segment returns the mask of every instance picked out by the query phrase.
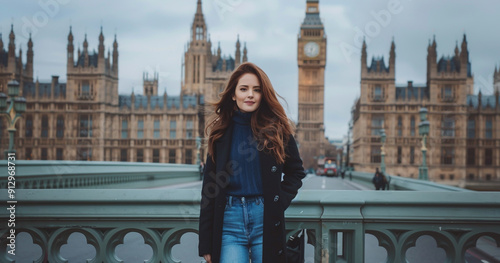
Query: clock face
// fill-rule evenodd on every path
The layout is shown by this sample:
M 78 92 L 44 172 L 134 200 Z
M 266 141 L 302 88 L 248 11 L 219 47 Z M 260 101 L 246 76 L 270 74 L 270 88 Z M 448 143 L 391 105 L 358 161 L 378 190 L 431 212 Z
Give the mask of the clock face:
M 319 45 L 315 42 L 308 42 L 304 47 L 304 52 L 306 56 L 311 57 L 316 57 L 319 53 Z

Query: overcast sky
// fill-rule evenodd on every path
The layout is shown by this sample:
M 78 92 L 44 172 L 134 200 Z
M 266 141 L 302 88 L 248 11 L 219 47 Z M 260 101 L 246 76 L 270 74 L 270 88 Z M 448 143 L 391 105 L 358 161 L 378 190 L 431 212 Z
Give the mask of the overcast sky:
M 360 36 L 365 34 L 368 44 L 368 60 L 373 56 L 384 56 L 387 63 L 391 42 L 394 37 L 396 48 L 396 80 L 398 84 L 412 80 L 416 83 L 425 83 L 427 46 L 434 34 L 437 42 L 438 57 L 452 55 L 458 40 L 459 47 L 465 32 L 469 45 L 470 59 L 475 80 L 475 92 L 492 93 L 493 72 L 496 65 L 500 65 L 500 37 L 498 33 L 500 1 L 484 0 L 369 0 L 348 1 L 320 0 L 320 13 L 327 36 L 327 59 L 325 83 L 325 133 L 330 139 L 339 138 L 346 134 L 352 105 L 360 92 Z M 24 63 L 28 33 L 32 31 L 34 46 L 34 72 L 40 81 L 49 80 L 52 75 L 59 75 L 64 83 L 66 78 L 66 46 L 70 24 L 73 29 L 75 52 L 82 44 L 86 32 L 90 50 L 97 50 L 99 32 L 102 25 L 106 49 L 111 48 L 115 33 L 119 44 L 119 94 L 142 93 L 142 72 L 159 72 L 161 94 L 166 90 L 168 95 L 180 94 L 181 63 L 196 8 L 196 0 L 150 0 L 146 1 L 116 0 L 108 1 L 86 0 L 27 0 L 5 1 L 1 3 L 0 16 L 0 31 L 6 48 L 12 23 L 16 34 L 16 49 L 22 46 Z M 289 115 L 293 120 L 297 120 L 298 82 L 297 53 L 297 35 L 305 14 L 306 0 L 203 0 L 203 11 L 214 48 L 220 40 L 223 55 L 234 55 L 237 36 L 247 44 L 249 61 L 254 62 L 266 71 L 276 89 L 287 101 Z

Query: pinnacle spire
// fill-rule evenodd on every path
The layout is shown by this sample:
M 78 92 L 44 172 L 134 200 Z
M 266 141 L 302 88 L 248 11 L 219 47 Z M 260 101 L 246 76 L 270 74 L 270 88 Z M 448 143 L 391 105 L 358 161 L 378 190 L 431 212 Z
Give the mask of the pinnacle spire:
M 191 32 L 191 41 L 206 41 L 206 37 L 207 29 L 204 18 L 202 10 L 201 0 L 198 0 L 197 5 L 197 11 L 196 11 L 192 25 Z
M 100 33 L 99 38 L 100 43 L 103 43 L 104 39 L 103 32 L 103 28 L 101 25 L 100 29 Z
M 12 43 L 13 44 L 15 37 L 15 35 L 13 29 L 13 24 L 11 24 L 11 30 L 9 36 L 9 38 Z
M 246 42 L 244 42 L 243 56 L 242 61 L 243 63 L 248 61 L 247 56 L 247 51 Z
M 71 42 L 72 44 L 73 40 L 72 27 L 73 26 L 70 26 L 70 30 L 68 36 L 68 42 Z
M 199 14 L 203 14 L 202 11 L 202 5 L 201 0 L 198 0 L 197 5 L 197 9 L 196 13 Z
M 31 34 L 32 33 L 29 33 L 28 48 L 31 49 L 32 49 L 33 45 Z

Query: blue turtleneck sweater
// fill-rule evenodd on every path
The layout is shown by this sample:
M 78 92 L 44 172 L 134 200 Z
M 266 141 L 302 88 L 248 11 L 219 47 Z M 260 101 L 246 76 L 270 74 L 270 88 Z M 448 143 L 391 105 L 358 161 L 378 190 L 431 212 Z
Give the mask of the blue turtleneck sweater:
M 259 154 L 257 147 L 257 143 L 254 138 L 250 124 L 252 113 L 243 113 L 239 111 L 236 111 L 233 117 L 233 129 L 230 153 L 231 168 L 233 172 L 230 178 L 230 182 L 227 191 L 228 195 L 239 196 L 260 196 L 263 194 L 262 185 Z

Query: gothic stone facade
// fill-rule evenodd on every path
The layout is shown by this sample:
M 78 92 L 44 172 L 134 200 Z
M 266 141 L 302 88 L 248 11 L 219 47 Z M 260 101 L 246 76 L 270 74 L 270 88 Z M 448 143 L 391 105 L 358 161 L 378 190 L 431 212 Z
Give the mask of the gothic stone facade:
M 436 49 L 437 45 L 435 40 L 428 45 L 427 66 L 427 84 L 418 85 L 410 81 L 405 85 L 395 85 L 395 45 L 393 41 L 390 50 L 389 63 L 387 67 L 383 58 L 372 58 L 371 64 L 367 66 L 367 46 L 363 43 L 361 61 L 361 95 L 353 107 L 353 128 L 352 163 L 357 171 L 374 172 L 381 162 L 381 145 L 380 132 L 383 128 L 387 135 L 385 146 L 385 156 L 386 170 L 388 174 L 414 178 L 418 178 L 418 168 L 422 162 L 421 144 L 418 128 L 420 122 L 419 111 L 421 107 L 427 107 L 430 126 L 427 147 L 427 159 L 429 180 L 467 187 L 481 181 L 492 181 L 500 179 L 500 112 L 499 95 L 500 75 L 496 69 L 494 79 L 495 93 L 491 95 L 473 94 L 474 79 L 472 75 L 466 36 L 464 35 L 460 50 L 458 44 L 452 57 L 442 57 L 438 60 Z
M 243 61 L 247 60 L 247 51 L 244 47 L 242 58 L 239 38 L 236 44 L 235 58 L 221 55 L 220 47 L 212 52 L 210 39 L 207 39 L 207 27 L 204 20 L 200 0 L 198 0 L 196 13 L 191 29 L 191 39 L 184 56 L 183 71 L 184 75 L 180 96 L 158 95 L 158 75 L 143 75 L 143 94 L 118 95 L 118 43 L 115 36 L 112 51 L 108 50 L 106 55 L 102 30 L 99 39 L 98 52 L 89 52 L 86 35 L 82 51 L 79 47 L 75 58 L 72 30 L 68 35 L 67 56 L 67 83 L 60 83 L 57 76 L 53 76 L 51 83 L 42 83 L 37 80 L 33 82 L 33 42 L 29 39 L 26 65 L 22 63 L 22 51 L 15 55 L 15 33 L 11 28 L 8 52 L 5 51 L 0 36 L 0 92 L 7 93 L 7 83 L 12 79 L 19 80 L 21 87 L 21 95 L 27 99 L 27 111 L 16 125 L 15 145 L 18 159 L 117 161 L 176 163 L 195 164 L 198 152 L 197 137 L 203 137 L 204 120 L 202 108 L 206 99 L 214 100 L 234 68 Z M 8 145 L 8 135 L 6 129 L 6 120 L 2 117 L 0 124 L 1 156 Z M 200 147 L 200 156 L 204 156 L 204 148 Z

